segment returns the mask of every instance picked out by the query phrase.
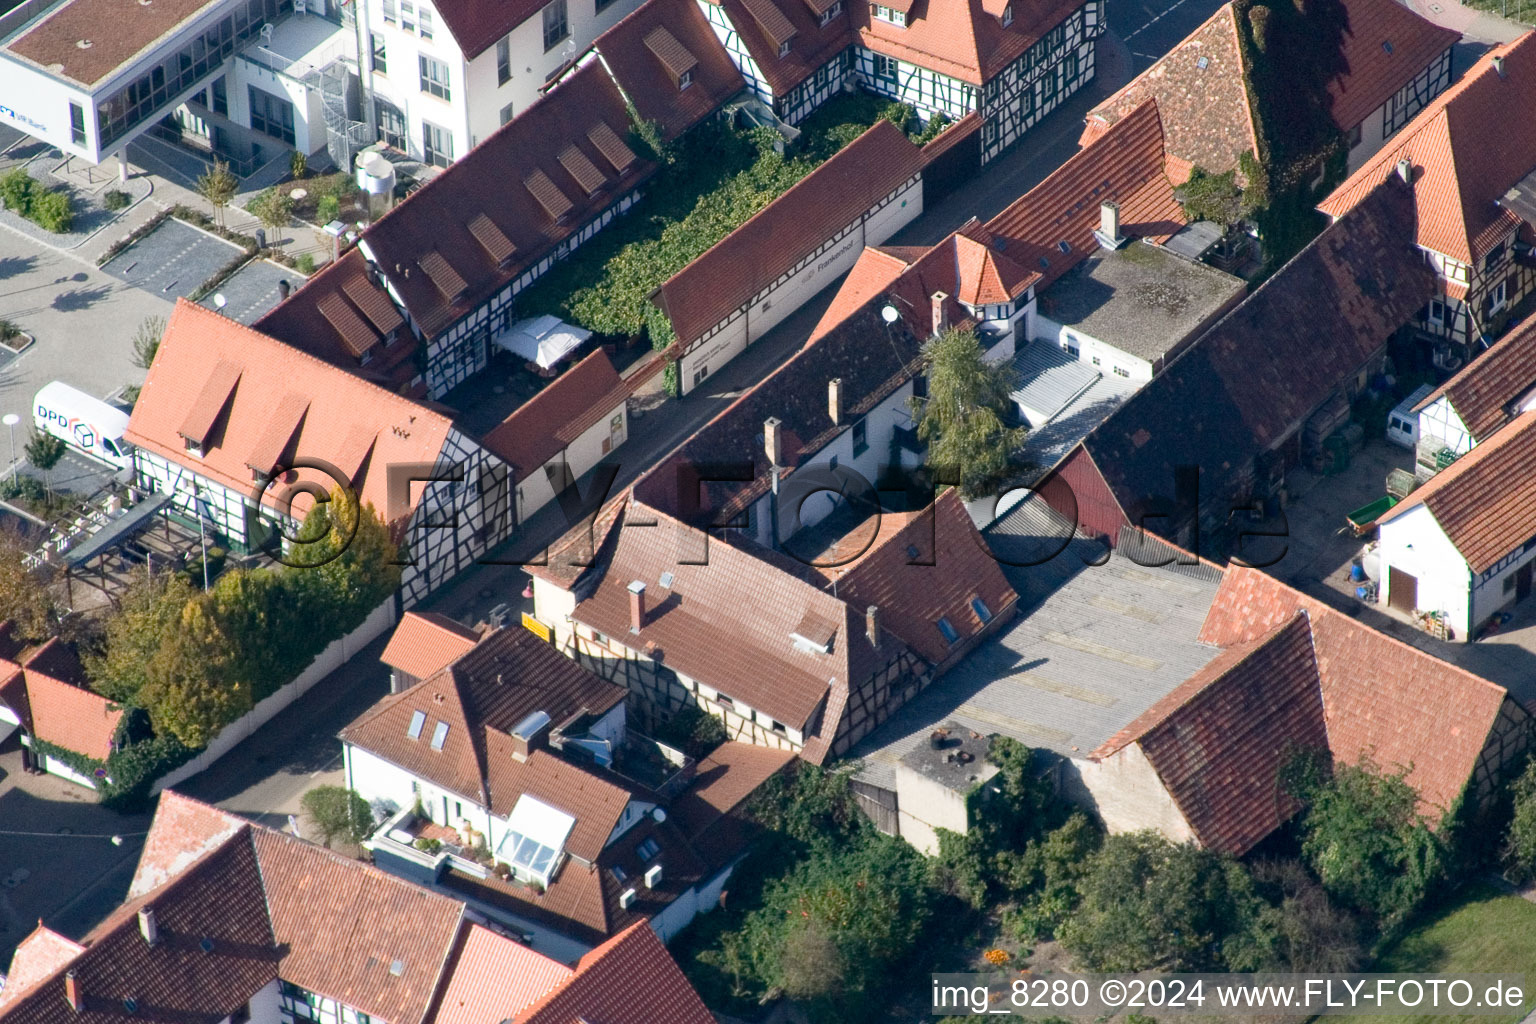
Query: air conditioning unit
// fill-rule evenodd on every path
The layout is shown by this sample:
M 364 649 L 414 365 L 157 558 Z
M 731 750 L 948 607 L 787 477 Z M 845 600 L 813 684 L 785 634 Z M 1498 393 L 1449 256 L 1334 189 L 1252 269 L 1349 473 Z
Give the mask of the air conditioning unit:
M 644 878 L 645 884 L 647 888 L 654 889 L 662 881 L 663 869 L 661 864 L 656 864 L 648 869 L 645 873 Z
M 635 889 L 631 888 L 624 891 L 618 900 L 622 909 L 630 909 L 633 905 L 637 897 L 637 893 Z

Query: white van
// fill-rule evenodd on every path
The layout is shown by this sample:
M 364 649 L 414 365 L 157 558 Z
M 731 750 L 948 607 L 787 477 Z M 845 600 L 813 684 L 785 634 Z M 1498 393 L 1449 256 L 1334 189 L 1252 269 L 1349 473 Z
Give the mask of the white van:
M 1419 437 L 1419 415 L 1412 410 L 1432 392 L 1433 388 L 1426 384 L 1419 387 L 1388 414 L 1386 433 L 1387 440 L 1414 451 Z
M 74 449 L 124 470 L 131 470 L 133 465 L 133 446 L 124 440 L 130 417 L 127 412 L 59 381 L 54 381 L 45 385 L 34 397 L 34 422 L 37 428 L 62 439 Z

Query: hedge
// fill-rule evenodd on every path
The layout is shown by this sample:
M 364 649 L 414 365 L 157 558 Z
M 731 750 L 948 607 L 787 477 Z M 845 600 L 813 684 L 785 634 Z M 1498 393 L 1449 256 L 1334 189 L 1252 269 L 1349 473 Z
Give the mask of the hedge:
M 184 746 L 172 736 L 160 736 L 115 750 L 103 761 L 32 736 L 31 743 L 34 754 L 39 758 L 52 757 L 82 775 L 95 779 L 99 803 L 121 813 L 136 813 L 146 809 L 150 802 L 150 790 L 157 779 L 192 759 L 198 752 Z M 96 777 L 97 770 L 104 771 L 105 777 Z

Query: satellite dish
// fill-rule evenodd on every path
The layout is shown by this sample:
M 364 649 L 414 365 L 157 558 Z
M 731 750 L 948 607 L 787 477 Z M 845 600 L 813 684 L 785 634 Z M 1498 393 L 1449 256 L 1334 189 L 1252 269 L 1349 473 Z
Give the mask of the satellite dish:
M 667 816 L 665 810 L 660 807 L 655 807 L 651 813 L 653 818 L 657 823 L 661 823 L 665 822 Z
M 213 298 L 216 307 L 221 310 L 227 305 L 227 299 L 222 292 L 215 294 Z
M 881 312 L 882 319 L 888 324 L 894 324 L 899 318 L 900 314 L 894 305 L 888 304 L 882 307 Z

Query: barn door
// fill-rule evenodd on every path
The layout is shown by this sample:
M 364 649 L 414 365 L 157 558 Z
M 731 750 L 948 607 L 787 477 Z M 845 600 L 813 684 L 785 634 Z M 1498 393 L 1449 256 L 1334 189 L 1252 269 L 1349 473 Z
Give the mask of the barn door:
M 1410 614 L 1417 608 L 1417 578 L 1393 566 L 1389 575 L 1389 606 Z

